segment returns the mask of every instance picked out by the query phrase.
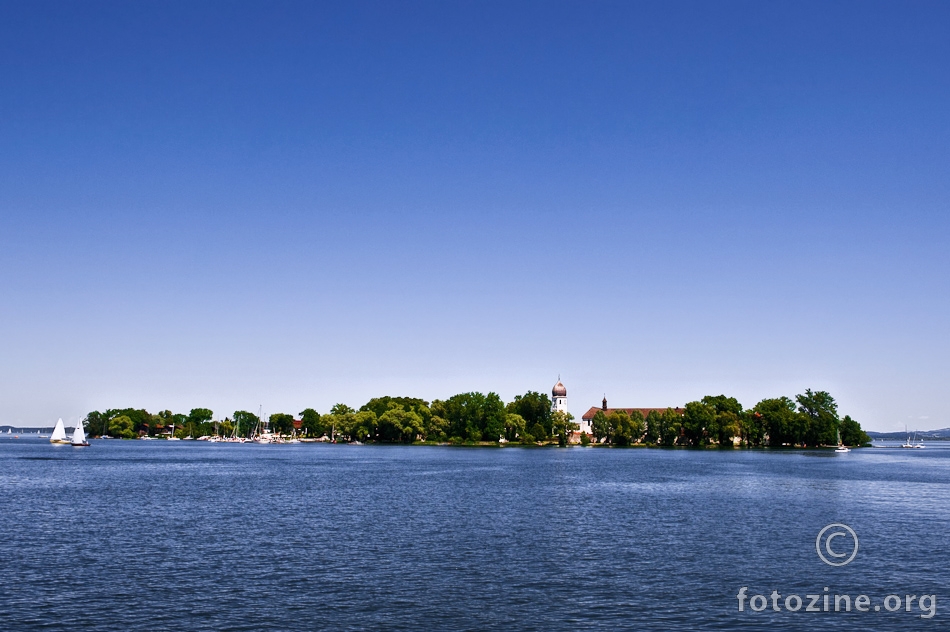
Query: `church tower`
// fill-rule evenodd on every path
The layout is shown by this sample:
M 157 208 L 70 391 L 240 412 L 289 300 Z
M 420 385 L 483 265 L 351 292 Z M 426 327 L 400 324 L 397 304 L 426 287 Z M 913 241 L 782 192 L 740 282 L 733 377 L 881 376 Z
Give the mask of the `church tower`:
M 554 412 L 560 411 L 568 413 L 567 393 L 566 389 L 558 377 L 558 381 L 552 390 L 552 406 L 551 411 Z

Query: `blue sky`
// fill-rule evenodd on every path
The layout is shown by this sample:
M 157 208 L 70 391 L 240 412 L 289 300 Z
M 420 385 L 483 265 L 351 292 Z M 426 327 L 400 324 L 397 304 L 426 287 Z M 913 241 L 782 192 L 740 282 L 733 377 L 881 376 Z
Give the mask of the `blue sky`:
M 205 405 L 221 417 L 238 409 L 296 413 L 387 394 L 439 398 L 470 390 L 495 391 L 507 400 L 527 390 L 549 391 L 560 373 L 576 416 L 606 396 L 612 405 L 666 406 L 725 392 L 750 407 L 761 398 L 821 389 L 836 395 L 841 409 L 874 430 L 950 427 L 945 396 L 950 370 L 947 328 L 950 142 L 950 7 L 945 3 L 580 2 L 150 3 L 6 2 L 0 16 L 0 423 L 43 425 L 108 407 L 186 410 Z

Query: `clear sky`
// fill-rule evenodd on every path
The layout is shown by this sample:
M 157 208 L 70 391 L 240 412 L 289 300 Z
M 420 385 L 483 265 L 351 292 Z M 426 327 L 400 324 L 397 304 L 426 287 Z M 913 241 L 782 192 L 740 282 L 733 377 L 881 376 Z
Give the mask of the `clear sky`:
M 950 427 L 950 299 L 950 4 L 943 2 L 335 2 L 162 2 L 3 2 L 0 15 L 0 422 L 36 426 L 110 407 L 212 408 L 220 418 L 240 409 L 295 413 L 389 394 L 436 399 L 471 390 L 496 391 L 506 400 L 528 390 L 549 391 L 560 373 L 576 416 L 606 395 L 611 406 L 668 406 L 719 393 L 736 396 L 748 408 L 761 398 L 827 389 L 867 430 Z

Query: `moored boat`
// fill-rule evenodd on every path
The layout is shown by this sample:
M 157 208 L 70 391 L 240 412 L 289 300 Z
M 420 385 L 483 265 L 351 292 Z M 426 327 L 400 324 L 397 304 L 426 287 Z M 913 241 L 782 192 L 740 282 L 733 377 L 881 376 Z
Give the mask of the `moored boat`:
M 89 447 L 90 445 L 86 439 L 82 423 L 82 420 L 79 420 L 74 431 L 70 444 L 75 447 Z
M 850 448 L 847 447 L 841 442 L 840 429 L 837 433 L 837 442 L 838 444 L 835 450 L 836 453 L 846 453 L 850 452 Z
M 51 444 L 68 444 L 71 442 L 67 439 L 64 424 L 62 418 L 59 418 L 55 426 L 52 434 L 49 440 Z

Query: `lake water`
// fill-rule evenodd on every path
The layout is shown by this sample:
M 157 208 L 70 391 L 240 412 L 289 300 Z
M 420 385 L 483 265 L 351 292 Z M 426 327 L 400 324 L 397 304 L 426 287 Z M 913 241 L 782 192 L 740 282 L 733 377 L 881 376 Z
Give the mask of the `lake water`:
M 850 453 L 620 449 L 491 449 L 303 444 L 294 446 L 98 441 L 86 450 L 5 436 L 0 442 L 0 630 L 677 630 L 800 630 L 817 626 L 832 630 L 947 630 L 950 614 L 947 538 L 950 515 L 950 450 L 929 444 L 926 450 L 866 449 Z M 749 595 L 829 594 L 868 595 L 872 604 L 868 613 L 782 611 L 738 611 L 737 592 L 745 585 Z M 816 552 L 816 535 L 829 522 L 852 526 L 861 544 L 852 563 L 836 568 L 821 562 Z M 888 594 L 936 595 L 935 617 L 923 619 L 915 601 L 911 612 L 872 611 Z M 833 543 L 832 551 L 851 550 L 844 536 Z

